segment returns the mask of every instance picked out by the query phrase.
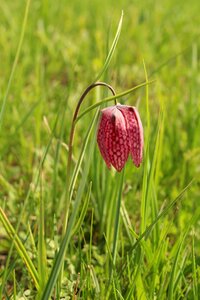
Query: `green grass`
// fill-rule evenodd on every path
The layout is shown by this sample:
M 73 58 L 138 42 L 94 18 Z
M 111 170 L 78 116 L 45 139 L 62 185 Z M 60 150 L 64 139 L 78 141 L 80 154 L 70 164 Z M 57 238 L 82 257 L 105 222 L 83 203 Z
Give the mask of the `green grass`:
M 0 1 L 0 138 L 0 299 L 124 299 L 129 300 L 200 299 L 200 215 L 199 202 L 200 138 L 199 60 L 200 54 L 199 1 L 171 1 L 90 0 L 58 1 L 47 0 L 35 1 Z M 99 108 L 113 105 L 115 97 L 120 103 L 137 106 L 143 123 L 145 139 L 144 159 L 140 168 L 136 169 L 130 159 L 122 173 L 107 169 L 97 147 L 96 136 Z M 113 97 L 108 89 L 101 87 L 96 88 L 88 94 L 81 107 L 76 124 L 71 170 L 67 173 L 68 144 L 73 112 L 81 95 L 88 85 L 98 80 L 106 82 L 115 89 L 117 96 Z M 67 228 L 62 230 L 66 220 Z

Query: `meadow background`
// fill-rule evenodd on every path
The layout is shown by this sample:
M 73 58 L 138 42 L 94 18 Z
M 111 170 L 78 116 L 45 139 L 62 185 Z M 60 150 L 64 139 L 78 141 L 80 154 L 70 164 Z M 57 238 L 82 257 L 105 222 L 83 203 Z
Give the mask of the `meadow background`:
M 51 299 L 198 299 L 200 292 L 200 190 L 200 90 L 199 55 L 200 40 L 199 1 L 145 0 L 137 1 L 121 0 L 65 1 L 39 0 L 31 1 L 27 14 L 27 22 L 23 28 L 26 1 L 0 0 L 0 141 L 0 201 L 1 207 L 0 230 L 0 299 L 48 299 L 44 292 L 51 286 Z M 61 278 L 52 287 L 48 280 L 61 242 L 66 187 L 68 144 L 72 115 L 80 95 L 88 85 L 92 83 L 103 66 L 115 35 L 122 10 L 124 14 L 120 37 L 109 66 L 99 79 L 112 85 L 118 94 L 149 79 L 155 82 L 119 99 L 120 103 L 137 106 L 144 126 L 145 142 L 144 162 L 137 170 L 130 159 L 126 165 L 123 182 L 122 175 L 113 170 L 108 171 L 99 153 L 95 139 L 96 118 L 85 150 L 83 147 L 96 110 L 91 111 L 79 120 L 76 129 L 73 151 L 73 170 L 81 154 L 83 159 L 73 192 L 69 215 L 76 211 L 75 221 L 70 232 L 64 267 Z M 80 111 L 111 94 L 105 88 L 99 87 L 88 95 Z M 38 286 L 34 281 L 25 257 L 28 256 L 35 267 Z M 23 29 L 24 35 L 20 50 L 18 46 Z M 77 196 L 81 202 L 75 207 Z

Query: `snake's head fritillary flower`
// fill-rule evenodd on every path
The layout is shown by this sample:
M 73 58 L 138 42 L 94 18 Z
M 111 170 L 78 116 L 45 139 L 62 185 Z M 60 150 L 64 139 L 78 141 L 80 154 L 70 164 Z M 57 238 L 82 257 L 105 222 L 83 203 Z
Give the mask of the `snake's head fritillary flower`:
M 97 140 L 100 151 L 105 161 L 108 168 L 110 169 L 111 165 L 119 172 L 122 170 L 130 154 L 133 161 L 136 167 L 139 167 L 142 161 L 143 147 L 143 129 L 140 117 L 135 107 L 125 105 L 117 104 L 117 105 L 106 108 L 101 111 L 101 116 L 97 136 Z

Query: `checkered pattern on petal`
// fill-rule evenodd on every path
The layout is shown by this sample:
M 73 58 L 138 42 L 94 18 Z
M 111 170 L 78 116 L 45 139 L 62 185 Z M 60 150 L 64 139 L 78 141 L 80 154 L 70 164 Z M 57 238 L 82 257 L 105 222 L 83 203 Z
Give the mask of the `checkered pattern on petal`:
M 118 105 L 106 108 L 101 111 L 101 116 L 98 129 L 97 138 L 98 145 L 101 153 L 109 169 L 110 169 L 111 165 L 118 171 L 120 172 L 123 168 L 127 160 L 130 152 L 133 161 L 137 168 L 139 167 L 142 161 L 143 147 L 143 130 L 141 121 L 138 113 L 135 107 L 123 105 L 118 104 Z
M 123 114 L 116 108 L 112 114 L 110 121 L 108 125 L 109 130 L 107 131 L 106 142 L 106 148 L 108 149 L 108 153 L 111 164 L 113 165 L 116 170 L 120 172 L 123 168 L 128 158 L 129 152 L 128 142 L 127 137 L 128 139 L 127 133 L 126 122 L 125 122 Z
M 129 147 L 131 156 L 133 161 L 137 168 L 138 167 L 139 167 L 142 161 L 143 149 L 143 129 L 141 121 L 138 113 L 136 108 L 134 107 L 123 105 L 118 105 L 119 110 L 121 111 L 124 116 L 127 125 L 128 139 Z
M 112 114 L 113 109 L 115 109 L 115 107 L 110 107 L 101 111 L 101 115 L 98 129 L 97 138 L 97 142 L 101 153 L 103 158 L 106 163 L 107 166 L 110 170 L 111 164 L 110 159 L 108 154 L 108 150 L 106 144 L 107 144 L 106 141 L 108 138 L 109 129 L 110 125 L 110 121 Z

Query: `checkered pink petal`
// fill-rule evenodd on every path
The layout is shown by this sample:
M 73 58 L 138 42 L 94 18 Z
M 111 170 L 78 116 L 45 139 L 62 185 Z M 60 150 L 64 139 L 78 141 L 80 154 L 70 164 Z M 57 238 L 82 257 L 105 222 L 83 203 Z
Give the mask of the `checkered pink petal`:
M 110 169 L 111 165 L 118 171 L 120 172 L 123 168 L 127 160 L 130 153 L 134 163 L 138 168 L 142 160 L 143 140 L 143 131 L 142 126 L 139 115 L 137 111 L 134 107 L 123 105 L 118 104 L 118 105 L 109 107 L 102 110 L 98 129 L 97 140 L 100 151 L 109 169 Z
M 121 111 L 126 121 L 127 127 L 127 131 L 129 139 L 129 147 L 131 156 L 134 163 L 136 167 L 139 167 L 142 161 L 143 147 L 143 129 L 139 114 L 136 108 L 134 107 L 122 105 L 118 105 L 119 110 Z

